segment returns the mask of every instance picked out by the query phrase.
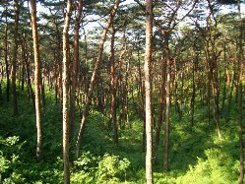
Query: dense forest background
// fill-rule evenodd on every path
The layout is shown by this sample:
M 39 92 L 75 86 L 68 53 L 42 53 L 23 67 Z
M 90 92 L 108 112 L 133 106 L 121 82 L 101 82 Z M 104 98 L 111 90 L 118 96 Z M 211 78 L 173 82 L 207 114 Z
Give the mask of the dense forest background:
M 20 0 L 0 0 L 0 183 L 8 184 L 17 183 L 53 184 L 64 183 L 142 183 L 213 184 L 244 183 L 244 90 L 244 40 L 245 30 L 244 3 L 239 0 L 193 0 L 169 0 L 165 1 L 139 0 L 87 0 L 56 0 L 52 1 Z

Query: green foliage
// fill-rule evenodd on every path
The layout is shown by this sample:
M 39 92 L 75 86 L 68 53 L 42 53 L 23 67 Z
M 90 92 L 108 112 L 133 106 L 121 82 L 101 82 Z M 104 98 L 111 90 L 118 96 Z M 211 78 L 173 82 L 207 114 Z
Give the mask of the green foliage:
M 172 172 L 168 173 L 170 174 L 166 173 L 154 173 L 154 177 L 155 181 L 156 184 L 171 184 L 176 183 L 176 179 L 175 176 L 176 178 L 176 173 Z
M 26 181 L 22 176 L 22 175 L 15 172 L 13 172 L 10 176 L 9 178 L 5 178 L 3 181 L 3 184 L 16 184 L 27 183 L 24 181 Z
M 113 180 L 116 176 L 121 177 L 124 175 L 126 178 L 126 172 L 130 164 L 129 160 L 125 158 L 124 157 L 121 161 L 119 158 L 119 156 L 109 155 L 110 154 L 105 154 L 102 159 L 99 163 L 97 175 L 102 181 L 105 180 L 103 181 Z
M 97 168 L 99 159 L 101 158 L 99 157 L 97 157 L 90 152 L 91 151 L 85 151 L 87 152 L 83 152 L 79 158 L 77 159 L 79 160 L 74 161 L 74 168 L 76 171 L 81 170 L 85 172 L 95 172 L 93 171 Z
M 183 113 L 182 119 L 174 111 L 172 107 L 170 143 L 170 167 L 171 171 L 167 173 L 162 173 L 163 153 L 163 145 L 160 144 L 158 151 L 155 155 L 154 162 L 154 182 L 159 184 L 204 183 L 213 183 L 217 184 L 228 183 L 235 183 L 239 174 L 239 152 L 236 122 L 237 111 L 232 110 L 230 114 L 230 120 L 229 122 L 222 118 L 220 121 L 222 133 L 222 140 L 218 139 L 216 135 L 214 125 L 208 123 L 205 115 L 206 109 L 200 107 L 200 109 L 196 110 L 194 127 L 190 128 L 190 125 L 188 113 Z M 38 162 L 35 159 L 35 149 L 36 139 L 34 112 L 25 95 L 20 92 L 21 98 L 19 102 L 21 114 L 15 118 L 11 116 L 12 110 L 7 104 L 0 105 L 0 124 L 1 128 L 0 133 L 0 167 L 1 183 L 34 183 L 38 184 L 51 183 L 61 184 L 63 179 L 63 162 L 61 157 L 62 149 L 62 120 L 61 111 L 59 105 L 55 104 L 52 98 L 47 97 L 47 103 L 43 111 L 43 125 L 44 161 Z M 91 111 L 84 133 L 82 141 L 82 152 L 78 160 L 72 163 L 71 183 L 77 184 L 116 183 L 145 183 L 145 171 L 144 167 L 145 159 L 145 153 L 142 148 L 143 126 L 143 121 L 137 112 L 130 112 L 129 123 L 123 128 L 119 129 L 119 146 L 115 146 L 112 141 L 111 134 L 107 126 L 108 118 L 100 112 L 96 111 Z M 163 138 L 161 133 L 161 143 Z
M 120 183 L 121 179 L 126 181 L 126 175 L 129 168 L 130 164 L 129 160 L 125 158 L 121 159 L 117 156 L 108 154 L 106 154 L 102 157 L 93 155 L 89 152 L 84 152 L 78 160 L 74 162 L 74 169 L 75 169 L 72 175 L 71 180 L 73 183 L 109 183 L 107 182 L 114 183 Z
M 24 145 L 19 142 L 19 137 L 15 136 L 4 139 L 4 138 L 0 136 L 0 184 L 1 182 L 4 184 L 20 183 L 24 183 L 25 179 L 22 175 L 18 169 L 21 162 L 20 163 L 19 157 L 21 156 L 17 155 L 21 152 L 22 152 L 22 145 Z
M 221 184 L 235 183 L 237 179 L 233 177 L 235 173 L 236 175 L 237 169 L 237 162 L 230 157 L 229 155 L 218 149 L 210 149 L 205 151 L 205 156 L 206 154 L 207 159 L 203 159 L 199 158 L 197 164 L 194 166 L 190 166 L 189 171 L 184 175 L 179 177 L 176 181 L 177 184 L 183 184 L 187 183 L 194 184 L 204 184 L 202 183 L 210 184 L 214 183 Z

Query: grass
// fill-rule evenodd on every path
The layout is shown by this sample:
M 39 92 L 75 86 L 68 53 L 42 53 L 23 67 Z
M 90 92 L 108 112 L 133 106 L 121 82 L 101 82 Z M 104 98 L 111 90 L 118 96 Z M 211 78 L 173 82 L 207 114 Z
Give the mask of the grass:
M 191 132 L 188 114 L 180 119 L 172 108 L 170 143 L 170 171 L 166 173 L 162 171 L 163 159 L 163 147 L 162 132 L 161 137 L 160 145 L 155 157 L 154 164 L 154 175 L 155 183 L 189 183 L 213 183 L 217 184 L 228 183 L 236 183 L 239 173 L 239 149 L 238 144 L 236 114 L 235 110 L 230 113 L 231 117 L 229 123 L 224 118 L 220 121 L 222 132 L 222 140 L 219 140 L 216 135 L 213 124 L 208 124 L 203 108 L 197 107 L 194 126 Z M 44 149 L 43 161 L 39 162 L 35 159 L 35 146 L 36 136 L 34 111 L 30 100 L 28 100 L 25 91 L 19 91 L 18 95 L 19 109 L 19 116 L 15 117 L 12 116 L 12 102 L 6 102 L 3 97 L 0 104 L 0 183 L 46 183 L 57 184 L 62 183 L 63 178 L 62 174 L 63 170 L 62 158 L 62 118 L 61 111 L 59 104 L 55 104 L 53 94 L 46 93 L 46 105 L 43 109 L 43 151 Z M 84 134 L 80 159 L 72 164 L 71 173 L 71 179 L 72 183 L 145 183 L 145 173 L 144 169 L 145 163 L 145 153 L 142 146 L 143 128 L 143 122 L 133 111 L 129 120 L 132 126 L 131 128 L 127 127 L 120 129 L 119 134 L 120 134 L 119 147 L 113 144 L 111 132 L 102 125 L 107 120 L 99 111 L 91 111 Z M 76 121 L 76 125 L 78 126 L 79 119 L 77 114 Z

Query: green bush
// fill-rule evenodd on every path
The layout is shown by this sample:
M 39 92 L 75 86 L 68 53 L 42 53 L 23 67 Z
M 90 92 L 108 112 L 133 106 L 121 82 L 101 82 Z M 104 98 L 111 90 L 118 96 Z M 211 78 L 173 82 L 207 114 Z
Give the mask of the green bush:
M 98 166 L 99 157 L 94 156 L 90 151 L 85 151 L 87 152 L 83 152 L 79 158 L 77 159 L 79 160 L 74 161 L 74 167 L 75 171 L 81 171 L 81 170 L 85 172 L 94 172 L 94 171 Z
M 106 154 L 103 157 L 95 156 L 89 152 L 84 152 L 78 160 L 74 162 L 74 165 L 75 171 L 72 175 L 71 179 L 72 183 L 118 183 L 122 180 L 126 181 L 127 171 L 130 165 L 130 164 L 129 160 L 125 158 L 121 159 L 118 156 Z
M 129 160 L 125 158 L 121 159 L 119 159 L 119 156 L 105 154 L 100 162 L 99 161 L 98 171 L 96 174 L 98 178 L 99 178 L 102 180 L 107 180 L 105 181 L 111 180 L 117 178 L 115 177 L 122 178 L 123 176 L 126 178 L 127 169 L 129 168 L 130 164 Z
M 3 158 L 3 154 L 1 150 L 0 152 L 0 183 L 2 180 L 2 174 L 3 174 L 9 169 L 11 162 L 7 159 L 4 157 Z
M 19 173 L 18 168 L 18 166 L 20 162 L 18 153 L 19 153 L 23 144 L 19 143 L 19 137 L 15 136 L 11 137 L 5 138 L 0 137 L 0 183 L 6 184 L 19 183 L 24 183 L 25 180 L 23 176 Z
M 176 183 L 179 184 L 204 184 L 202 183 L 209 184 L 224 184 L 235 183 L 237 178 L 233 178 L 235 170 L 236 166 L 237 163 L 228 155 L 224 152 L 223 152 L 219 149 L 209 149 L 205 151 L 205 155 L 208 156 L 206 160 L 198 158 L 198 163 L 194 166 L 190 166 L 189 171 L 184 175 L 177 178 Z
M 3 184 L 21 184 L 26 183 L 25 177 L 24 179 L 23 176 L 21 174 L 14 172 L 12 173 L 11 173 L 10 177 L 6 178 L 3 180 Z

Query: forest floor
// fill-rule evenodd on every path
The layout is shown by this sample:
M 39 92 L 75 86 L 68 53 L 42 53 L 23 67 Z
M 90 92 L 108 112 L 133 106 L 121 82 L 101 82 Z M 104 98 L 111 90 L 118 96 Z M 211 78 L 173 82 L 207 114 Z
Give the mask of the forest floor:
M 239 148 L 237 132 L 237 115 L 235 111 L 230 112 L 229 118 L 223 117 L 226 113 L 221 114 L 220 124 L 221 126 L 222 138 L 218 139 L 213 123 L 208 123 L 206 113 L 206 108 L 196 107 L 194 128 L 190 129 L 190 118 L 187 112 L 182 118 L 177 117 L 173 107 L 171 115 L 170 150 L 170 171 L 166 172 L 163 171 L 163 141 L 161 136 L 159 149 L 154 154 L 154 179 L 155 183 L 170 184 L 223 184 L 236 183 L 239 175 Z M 8 184 L 13 183 L 58 184 L 63 182 L 62 143 L 62 116 L 59 104 L 55 104 L 54 98 L 53 94 L 47 92 L 45 105 L 43 109 L 43 157 L 40 162 L 35 159 L 36 130 L 35 123 L 35 114 L 33 108 L 32 102 L 28 99 L 25 91 L 19 91 L 18 98 L 19 115 L 16 117 L 12 117 L 12 101 L 7 102 L 3 93 L 0 100 L 0 183 Z M 71 174 L 71 183 L 89 183 L 93 184 L 100 183 L 145 183 L 145 154 L 142 143 L 143 133 L 143 120 L 134 112 L 130 112 L 129 117 L 130 128 L 128 124 L 119 130 L 119 147 L 113 143 L 111 131 L 105 128 L 104 123 L 108 121 L 108 118 L 98 111 L 92 110 L 87 122 L 83 137 L 80 159 L 72 163 Z M 76 122 L 78 127 L 79 118 L 77 111 Z

